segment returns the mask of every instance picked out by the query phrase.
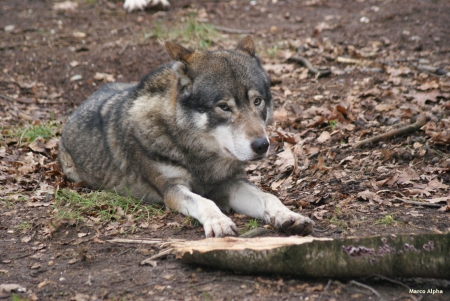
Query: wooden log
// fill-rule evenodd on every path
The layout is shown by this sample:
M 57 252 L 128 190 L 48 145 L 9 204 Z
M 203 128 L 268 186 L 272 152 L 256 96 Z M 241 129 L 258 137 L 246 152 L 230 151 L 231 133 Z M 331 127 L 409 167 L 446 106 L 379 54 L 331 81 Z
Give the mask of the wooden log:
M 232 237 L 220 238 L 211 238 L 199 241 L 176 242 L 171 245 L 174 249 L 176 256 L 186 262 L 193 263 L 250 274 L 255 273 L 285 274 L 309 278 L 350 278 L 374 275 L 381 275 L 387 277 L 409 277 L 450 278 L 450 233 L 445 234 L 415 234 L 375 236 L 370 237 L 339 239 L 307 237 L 280 237 L 236 238 Z

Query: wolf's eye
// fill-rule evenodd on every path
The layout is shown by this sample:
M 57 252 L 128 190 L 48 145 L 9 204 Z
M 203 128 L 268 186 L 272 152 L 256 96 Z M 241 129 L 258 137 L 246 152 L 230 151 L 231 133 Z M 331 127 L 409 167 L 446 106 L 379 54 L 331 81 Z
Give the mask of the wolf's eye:
M 230 106 L 229 108 L 228 104 L 222 103 L 218 105 L 219 108 L 224 111 L 228 111 L 226 112 L 230 111 Z
M 263 100 L 260 98 L 256 98 L 254 101 L 254 105 L 257 106 L 261 105 L 261 104 Z

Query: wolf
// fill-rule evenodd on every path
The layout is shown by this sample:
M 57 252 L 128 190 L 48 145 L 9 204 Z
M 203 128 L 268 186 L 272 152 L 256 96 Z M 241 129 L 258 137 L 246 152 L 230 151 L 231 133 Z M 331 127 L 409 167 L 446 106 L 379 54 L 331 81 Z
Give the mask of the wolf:
M 221 211 L 227 212 L 231 209 L 238 213 L 257 218 L 289 234 L 307 235 L 313 231 L 313 221 L 286 208 L 278 198 L 257 188 L 246 178 L 245 163 L 267 157 L 270 142 L 264 126 L 271 120 L 273 108 L 269 79 L 255 53 L 255 45 L 252 36 L 245 36 L 234 50 L 190 50 L 168 40 L 165 45 L 169 55 L 175 61 L 160 66 L 142 79 L 139 84 L 113 83 L 104 85 L 77 108 L 67 120 L 62 131 L 59 149 L 59 160 L 63 170 L 69 180 L 83 182 L 95 189 L 113 189 L 121 194 L 128 195 L 149 202 L 162 202 L 169 208 L 196 219 L 203 225 L 206 237 L 234 236 L 238 233 L 235 223 Z

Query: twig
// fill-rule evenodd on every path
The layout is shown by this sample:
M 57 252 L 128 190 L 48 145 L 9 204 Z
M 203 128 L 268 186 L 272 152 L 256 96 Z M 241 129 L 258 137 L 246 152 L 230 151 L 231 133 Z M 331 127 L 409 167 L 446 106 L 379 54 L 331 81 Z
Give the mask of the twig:
M 432 203 L 421 202 L 405 200 L 397 197 L 394 197 L 395 199 L 403 202 L 408 204 L 415 205 L 423 206 L 428 207 L 442 207 L 441 205 Z
M 379 300 L 382 300 L 381 296 L 376 290 L 369 286 L 353 280 L 352 280 L 348 283 L 351 285 L 355 285 L 365 288 L 369 290 L 379 298 L 381 299 Z
M 117 54 L 122 55 L 122 53 L 126 50 L 129 45 L 129 44 L 128 40 L 126 43 L 119 52 L 119 53 Z
M 235 29 L 219 26 L 213 26 L 216 30 L 229 33 L 242 34 L 247 34 L 254 33 L 254 30 L 247 30 Z
M 332 282 L 332 280 L 330 279 L 327 284 L 323 291 L 317 300 L 318 301 L 320 301 L 323 297 L 327 291 L 329 287 Z
M 262 236 L 270 232 L 271 231 L 265 228 L 256 228 L 242 234 L 240 237 L 245 238 L 250 238 L 255 237 Z
M 294 55 L 287 60 L 303 64 L 311 73 L 316 74 L 318 78 L 331 74 L 331 71 L 327 69 L 323 70 L 316 69 L 305 57 L 298 56 Z
M 410 287 L 400 281 L 395 280 L 379 274 L 378 274 L 374 275 L 374 276 L 393 283 L 398 284 L 404 287 L 409 290 L 410 288 Z
M 358 148 L 368 143 L 370 143 L 383 139 L 387 139 L 393 137 L 393 136 L 409 134 L 414 132 L 418 130 L 427 123 L 429 119 L 424 115 L 419 115 L 417 118 L 416 122 L 407 126 L 387 132 L 358 142 L 354 144 L 353 148 Z
M 146 261 L 150 261 L 155 259 L 160 258 L 166 255 L 170 254 L 175 250 L 172 248 L 168 248 L 164 250 L 155 255 L 152 256 L 144 260 L 143 262 Z
M 16 102 L 15 101 L 14 99 L 9 97 L 5 95 L 0 94 L 0 98 L 4 98 L 2 99 L 10 101 L 12 102 Z
M 140 239 L 126 239 L 114 238 L 116 239 L 108 240 L 107 241 L 107 242 L 114 243 L 128 243 L 145 244 L 156 244 L 161 243 L 164 241 L 161 239 L 150 240 Z
M 417 69 L 417 70 L 429 73 L 438 77 L 442 77 L 446 75 L 446 73 L 447 73 L 445 69 L 438 67 L 431 66 L 427 65 L 419 64 L 412 64 L 411 66 Z
M 329 227 L 325 229 L 321 229 L 315 228 L 314 231 L 317 232 L 321 232 L 321 233 L 329 231 L 331 228 L 332 227 Z
M 124 251 L 118 254 L 117 256 L 120 256 L 132 250 L 135 250 L 132 248 L 128 248 L 130 249 L 127 249 Z

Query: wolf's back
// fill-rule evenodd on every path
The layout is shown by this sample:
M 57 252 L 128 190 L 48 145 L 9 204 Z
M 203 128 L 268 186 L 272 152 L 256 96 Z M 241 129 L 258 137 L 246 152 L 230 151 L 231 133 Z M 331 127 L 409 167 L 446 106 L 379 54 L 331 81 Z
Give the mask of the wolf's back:
M 70 180 L 87 182 L 90 187 L 97 188 L 111 181 L 108 177 L 118 177 L 118 171 L 113 161 L 113 154 L 114 150 L 108 140 L 108 135 L 121 136 L 123 131 L 121 119 L 129 98 L 129 94 L 133 92 L 135 86 L 131 84 L 117 83 L 111 83 L 103 86 L 82 103 L 68 119 L 62 131 L 59 153 L 59 159 L 64 172 Z

